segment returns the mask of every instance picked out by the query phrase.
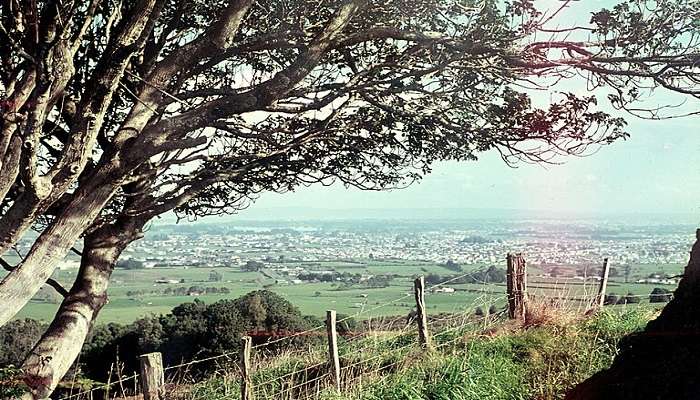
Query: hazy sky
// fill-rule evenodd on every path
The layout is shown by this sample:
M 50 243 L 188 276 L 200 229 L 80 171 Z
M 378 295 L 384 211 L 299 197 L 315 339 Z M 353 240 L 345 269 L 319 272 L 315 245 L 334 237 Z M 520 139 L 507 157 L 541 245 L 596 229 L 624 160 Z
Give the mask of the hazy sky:
M 298 189 L 295 193 L 279 194 L 263 194 L 250 211 L 242 211 L 241 216 L 264 216 L 264 210 L 271 208 L 345 209 L 352 208 L 492 208 L 551 210 L 562 212 L 626 212 L 641 213 L 654 212 L 689 213 L 700 217 L 700 118 L 696 117 L 661 121 L 647 121 L 627 116 L 631 138 L 600 149 L 599 153 L 583 158 L 567 158 L 564 165 L 521 165 L 516 169 L 508 168 L 495 152 L 482 154 L 478 162 L 435 164 L 434 172 L 410 188 L 386 192 L 365 192 L 355 189 L 347 189 L 339 184 L 328 187 L 318 186 Z M 589 11 L 612 3 L 608 1 L 584 0 L 578 2 L 558 20 L 585 24 L 590 17 Z M 670 100 L 666 95 L 660 94 L 649 99 L 649 105 Z M 553 0 L 539 0 L 536 4 L 547 7 L 561 3 Z M 585 91 L 585 85 L 571 84 L 570 89 L 580 92 Z M 698 101 L 689 100 L 688 107 L 700 108 Z

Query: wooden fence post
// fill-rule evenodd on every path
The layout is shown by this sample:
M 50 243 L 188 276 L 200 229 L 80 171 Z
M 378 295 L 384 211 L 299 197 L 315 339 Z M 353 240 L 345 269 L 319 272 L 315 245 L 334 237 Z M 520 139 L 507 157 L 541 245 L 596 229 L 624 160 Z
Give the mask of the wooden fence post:
M 142 392 L 144 400 L 161 400 L 164 396 L 165 392 L 164 385 L 164 372 L 162 358 L 162 354 L 158 352 L 154 352 L 141 355 L 139 358 L 140 364 L 140 371 Z
M 336 317 L 336 310 L 327 310 L 326 326 L 327 330 L 329 354 L 329 360 L 331 367 L 332 378 L 337 389 L 339 392 L 341 388 L 340 371 L 340 365 L 337 342 Z
M 525 319 L 527 296 L 526 298 L 527 277 L 525 261 L 521 254 L 509 254 L 507 256 L 507 286 L 508 312 L 509 318 L 521 320 Z
M 251 365 L 251 360 L 252 338 L 249 336 L 243 336 L 241 339 L 241 344 L 239 361 L 241 373 L 241 383 L 240 387 L 241 397 L 242 400 L 253 400 L 252 389 L 252 382 L 250 373 Z
M 417 314 L 416 317 L 418 325 L 419 343 L 426 348 L 430 348 L 430 343 L 427 325 L 427 316 L 425 302 L 425 285 L 424 276 L 420 276 L 414 280 L 414 290 Z
M 603 264 L 603 268 L 601 272 L 601 277 L 600 284 L 598 292 L 596 299 L 596 306 L 601 307 L 604 305 L 609 274 L 609 268 L 610 270 L 609 262 L 608 258 L 604 258 Z

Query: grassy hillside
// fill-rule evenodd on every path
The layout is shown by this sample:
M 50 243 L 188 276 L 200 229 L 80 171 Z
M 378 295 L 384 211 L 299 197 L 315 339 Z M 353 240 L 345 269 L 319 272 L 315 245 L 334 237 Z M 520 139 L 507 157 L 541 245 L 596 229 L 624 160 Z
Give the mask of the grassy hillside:
M 329 383 L 324 346 L 299 353 L 290 352 L 274 358 L 261 358 L 253 377 L 256 399 L 275 399 L 378 400 L 382 399 L 413 400 L 423 399 L 466 400 L 561 399 L 569 388 L 610 364 L 616 353 L 618 341 L 625 335 L 641 329 L 652 316 L 652 312 L 644 307 L 622 311 L 605 310 L 589 318 L 577 318 L 560 311 L 545 310 L 531 315 L 527 327 L 497 320 L 448 323 L 433 332 L 433 352 L 426 352 L 419 348 L 412 331 L 384 333 L 340 344 L 343 388 L 339 394 Z M 239 397 L 238 374 L 230 368 L 221 368 L 215 377 L 196 384 L 183 384 L 183 378 L 173 390 L 172 397 L 213 400 Z

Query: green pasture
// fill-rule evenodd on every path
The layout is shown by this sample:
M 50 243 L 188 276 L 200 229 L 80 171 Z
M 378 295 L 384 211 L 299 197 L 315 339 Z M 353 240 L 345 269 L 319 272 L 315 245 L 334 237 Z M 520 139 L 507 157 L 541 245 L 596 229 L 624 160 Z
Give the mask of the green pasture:
M 339 272 L 346 272 L 370 274 L 399 274 L 389 287 L 371 288 L 356 286 L 346 289 L 341 289 L 342 284 L 330 283 L 276 284 L 269 276 L 290 279 L 270 270 L 263 272 L 243 272 L 237 267 L 223 267 L 214 269 L 224 276 L 222 282 L 209 282 L 209 275 L 213 268 L 176 267 L 133 270 L 116 269 L 112 277 L 109 292 L 110 300 L 98 317 L 98 323 L 116 322 L 127 323 L 146 315 L 166 313 L 179 304 L 192 301 L 197 298 L 208 303 L 224 299 L 233 299 L 251 291 L 266 288 L 283 296 L 298 307 L 303 313 L 323 317 L 327 309 L 333 309 L 342 314 L 359 314 L 360 319 L 388 315 L 405 315 L 413 309 L 412 278 L 417 275 L 426 275 L 432 273 L 447 276 L 458 274 L 435 263 L 386 260 L 365 260 L 358 262 L 339 261 L 312 263 L 304 268 L 311 270 L 333 269 Z M 427 293 L 427 309 L 432 313 L 472 311 L 477 307 L 487 308 L 493 303 L 499 307 L 505 303 L 505 286 L 501 284 L 473 284 L 463 285 L 447 284 L 458 291 L 451 293 Z M 597 282 L 589 281 L 584 284 L 579 281 L 536 277 L 542 272 L 534 266 L 529 266 L 531 293 L 538 295 L 570 297 L 594 296 L 598 286 Z M 175 296 L 151 295 L 127 296 L 128 291 L 148 291 L 191 286 L 204 286 L 225 287 L 230 290 L 230 294 L 210 294 L 198 296 Z M 615 277 L 610 280 L 607 292 L 622 295 L 629 293 L 641 295 L 642 303 L 648 303 L 647 296 L 655 286 L 672 289 L 676 287 L 648 284 L 625 283 L 623 278 Z M 49 321 L 53 316 L 59 304 L 32 301 L 18 314 L 18 318 L 29 317 Z M 682 265 L 640 265 L 632 265 L 631 281 L 661 270 L 670 275 L 682 271 Z M 68 287 L 78 270 L 55 271 L 53 277 Z M 183 284 L 155 284 L 156 279 L 184 280 Z M 475 271 L 485 266 L 465 266 L 465 272 Z M 271 265 L 295 267 L 300 263 L 283 263 Z

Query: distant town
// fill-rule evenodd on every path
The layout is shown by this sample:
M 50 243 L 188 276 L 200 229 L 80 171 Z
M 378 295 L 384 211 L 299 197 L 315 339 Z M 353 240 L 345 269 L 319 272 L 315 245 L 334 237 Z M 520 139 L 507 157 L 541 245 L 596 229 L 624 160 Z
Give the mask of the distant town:
M 292 263 L 367 260 L 396 260 L 444 263 L 450 261 L 464 265 L 505 265 L 505 254 L 512 252 L 523 252 L 530 264 L 541 266 L 583 266 L 599 264 L 603 258 L 610 258 L 613 265 L 638 264 L 681 264 L 686 262 L 694 233 L 691 228 L 680 226 L 631 226 L 588 223 L 520 223 L 507 225 L 502 222 L 480 222 L 457 230 L 453 224 L 429 223 L 419 225 L 388 221 L 383 223 L 341 224 L 326 223 L 315 226 L 311 223 L 296 226 L 289 224 L 246 226 L 230 226 L 215 224 L 175 225 L 156 226 L 149 231 L 146 238 L 133 244 L 123 253 L 122 260 L 137 260 L 146 268 L 173 267 L 220 267 L 244 265 L 248 261 L 267 263 Z M 68 259 L 61 265 L 61 269 L 77 268 L 77 260 Z

